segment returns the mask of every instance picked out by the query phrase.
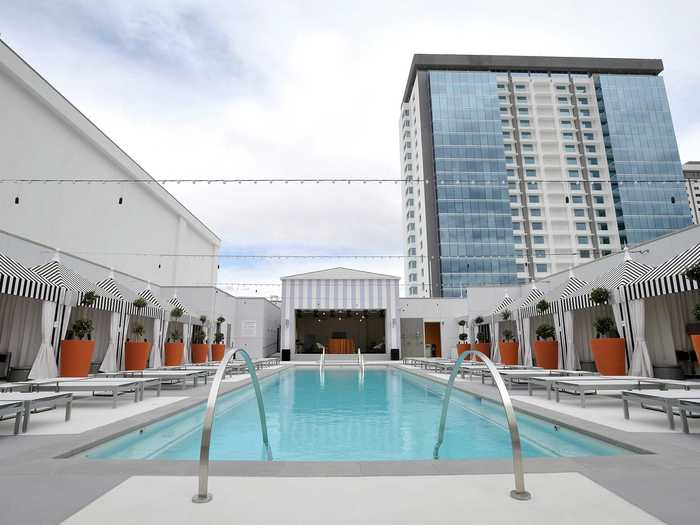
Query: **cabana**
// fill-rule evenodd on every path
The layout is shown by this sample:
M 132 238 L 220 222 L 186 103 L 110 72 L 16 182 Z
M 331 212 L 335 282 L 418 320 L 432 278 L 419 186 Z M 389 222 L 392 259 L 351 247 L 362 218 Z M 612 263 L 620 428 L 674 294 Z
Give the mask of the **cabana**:
M 154 368 L 160 368 L 163 362 L 162 357 L 163 342 L 165 341 L 168 327 L 168 315 L 160 300 L 154 295 L 149 282 L 145 289 L 139 293 L 139 296 L 145 300 L 151 306 L 159 309 L 161 313 L 160 318 L 153 318 L 153 335 L 152 344 L 149 355 L 149 367 Z
M 652 375 L 651 367 L 642 369 L 630 367 L 635 349 L 633 333 L 639 322 L 639 305 L 630 305 L 621 290 L 624 286 L 637 281 L 651 270 L 650 266 L 633 261 L 625 247 L 625 256 L 622 263 L 571 294 L 560 299 L 557 306 L 562 312 L 572 312 L 573 318 L 571 330 L 568 330 L 567 339 L 573 340 L 578 359 L 582 361 L 592 361 L 591 342 L 595 335 L 593 325 L 595 319 L 612 314 L 620 337 L 625 338 L 625 361 L 630 374 L 647 376 Z M 609 299 L 603 304 L 595 304 L 591 298 L 591 292 L 599 287 L 609 291 Z M 643 318 L 643 308 L 641 312 Z
M 503 320 L 501 317 L 504 311 L 509 310 L 509 308 L 513 303 L 513 299 L 506 293 L 503 299 L 499 302 L 490 315 L 491 319 L 492 353 L 491 353 L 493 361 L 497 363 L 501 361 L 501 355 L 499 345 L 501 330 L 501 323 L 506 323 L 511 324 L 515 322 L 512 320 Z
M 122 370 L 125 366 L 125 350 L 130 328 L 133 330 L 137 323 L 141 324 L 144 329 L 143 337 L 147 341 L 154 341 L 155 325 L 160 323 L 165 313 L 163 309 L 153 304 L 149 303 L 147 299 L 143 298 L 146 304 L 142 306 L 137 306 L 137 300 L 141 296 L 114 278 L 112 271 L 108 277 L 97 284 L 121 300 L 124 306 L 122 317 L 120 335 L 118 345 L 119 350 L 114 367 L 117 362 Z
M 560 304 L 563 299 L 574 295 L 588 284 L 584 281 L 578 278 L 570 270 L 568 279 L 558 287 L 545 293 L 543 299 L 549 303 L 549 307 L 545 312 L 540 312 L 537 307 L 537 302 L 533 300 L 530 304 L 522 306 L 519 312 L 523 319 L 528 318 L 532 320 L 539 318 L 540 322 L 551 319 L 556 330 L 559 351 L 558 356 L 558 369 L 576 370 L 580 368 L 580 364 L 576 355 L 573 334 L 573 311 L 563 311 Z
M 181 354 L 180 363 L 191 363 L 189 352 L 190 336 L 190 329 L 192 322 L 192 317 L 190 311 L 175 293 L 167 302 L 172 308 L 169 316 L 170 320 L 165 332 L 166 336 L 165 351 L 166 356 L 164 360 L 166 365 L 177 363 L 176 352 Z M 173 317 L 172 313 L 174 309 L 179 309 L 183 314 L 179 317 Z M 178 341 L 176 335 L 180 336 Z M 167 357 L 172 354 L 172 358 Z
M 61 290 L 33 271 L 0 252 L 0 353 L 8 355 L 8 365 L 14 364 L 14 368 L 30 368 L 29 378 L 41 378 L 57 375 L 57 369 L 52 342 L 56 312 L 59 304 L 63 299 Z
M 640 310 L 644 316 L 641 323 L 637 321 L 634 342 L 640 348 L 639 359 L 633 363 L 633 369 L 647 367 L 677 365 L 676 350 L 692 352 L 692 345 L 686 326 L 694 320 L 693 310 L 696 304 L 700 303 L 700 283 L 686 277 L 684 272 L 700 263 L 700 242 L 678 254 L 645 274 L 639 279 L 623 287 L 623 293 L 629 303 L 635 305 L 635 311 Z
M 33 268 L 34 271 L 56 286 L 64 290 L 65 300 L 57 314 L 57 328 L 54 343 L 56 350 L 60 348 L 60 341 L 66 337 L 71 319 L 86 318 L 93 322 L 94 328 L 95 351 L 92 357 L 93 362 L 99 363 L 99 370 L 105 372 L 113 372 L 116 361 L 118 339 L 121 320 L 121 314 L 125 308 L 124 302 L 105 289 L 87 279 L 61 263 L 57 253 L 51 261 Z M 94 294 L 94 301 L 90 302 L 85 301 L 86 294 Z
M 529 366 L 533 366 L 532 351 L 531 324 L 529 318 L 522 317 L 521 309 L 531 304 L 535 304 L 544 297 L 543 292 L 537 288 L 533 282 L 531 289 L 526 296 L 522 297 L 513 303 L 512 308 L 515 312 L 515 318 L 517 329 L 517 335 L 519 343 L 519 352 L 521 365 Z

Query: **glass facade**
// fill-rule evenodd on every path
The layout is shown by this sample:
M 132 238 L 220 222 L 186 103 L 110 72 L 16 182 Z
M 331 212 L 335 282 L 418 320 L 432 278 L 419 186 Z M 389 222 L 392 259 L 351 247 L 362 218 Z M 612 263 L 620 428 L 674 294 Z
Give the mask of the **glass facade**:
M 649 75 L 601 75 L 596 76 L 596 92 L 603 130 L 621 241 L 626 244 L 636 244 L 690 225 L 692 221 L 685 191 L 682 170 L 663 78 Z
M 459 297 L 465 286 L 513 284 L 517 282 L 513 233 L 505 163 L 505 153 L 495 73 L 489 72 L 449 71 L 430 71 L 429 75 L 436 183 L 440 263 L 442 294 L 446 297 Z

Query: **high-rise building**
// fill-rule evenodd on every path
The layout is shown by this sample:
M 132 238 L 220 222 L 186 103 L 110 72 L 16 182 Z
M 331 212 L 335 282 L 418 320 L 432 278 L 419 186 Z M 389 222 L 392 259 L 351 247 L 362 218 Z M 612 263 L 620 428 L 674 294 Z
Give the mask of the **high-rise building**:
M 661 60 L 582 58 L 451 55 L 414 55 L 401 105 L 399 124 L 406 259 L 405 272 L 409 296 L 460 296 L 468 286 L 514 284 L 550 274 L 691 224 L 691 220 L 673 126 L 663 81 Z
M 683 164 L 683 172 L 688 200 L 691 211 L 693 223 L 696 224 L 700 224 L 700 161 L 691 161 Z

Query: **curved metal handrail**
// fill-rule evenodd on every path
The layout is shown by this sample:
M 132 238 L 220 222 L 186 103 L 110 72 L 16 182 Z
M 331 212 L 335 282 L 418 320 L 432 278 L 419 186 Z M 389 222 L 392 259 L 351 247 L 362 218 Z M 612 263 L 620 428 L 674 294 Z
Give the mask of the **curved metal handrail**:
M 264 405 L 255 367 L 246 351 L 242 349 L 231 349 L 226 352 L 217 369 L 209 394 L 203 423 L 199 467 L 198 493 L 191 498 L 194 503 L 205 503 L 212 500 L 212 494 L 208 492 L 209 462 L 210 441 L 213 428 L 215 409 L 222 380 L 229 362 L 239 351 L 244 358 L 256 395 L 260 419 L 263 443 L 267 453 L 268 460 L 272 459 L 271 450 L 269 444 Z
M 453 368 L 446 388 L 437 440 L 434 449 L 434 459 L 438 459 L 440 448 L 443 442 L 448 407 L 455 379 L 465 358 L 470 355 L 480 357 L 489 370 L 499 393 L 506 417 L 511 439 L 515 485 L 515 489 L 510 492 L 511 497 L 518 500 L 527 500 L 531 499 L 531 494 L 525 490 L 522 450 L 518 428 L 512 403 L 510 396 L 498 370 L 493 362 L 484 353 L 474 350 L 467 350 L 460 355 Z
M 357 349 L 358 361 L 358 365 L 360 369 L 362 374 L 364 374 L 365 368 L 364 363 L 364 359 L 362 355 L 361 350 L 360 348 Z

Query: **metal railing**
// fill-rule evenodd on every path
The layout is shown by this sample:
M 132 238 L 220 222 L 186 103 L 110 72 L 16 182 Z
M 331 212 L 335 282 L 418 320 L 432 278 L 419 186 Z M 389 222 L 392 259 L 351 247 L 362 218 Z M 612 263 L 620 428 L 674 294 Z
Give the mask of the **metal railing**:
M 531 500 L 531 494 L 525 490 L 522 450 L 518 427 L 511 399 L 501 375 L 493 362 L 484 354 L 475 350 L 470 350 L 462 353 L 457 360 L 453 368 L 446 388 L 437 440 L 434 449 L 434 460 L 439 458 L 439 450 L 443 442 L 448 408 L 455 379 L 465 358 L 470 355 L 477 356 L 484 362 L 490 372 L 499 393 L 505 413 L 511 440 L 515 489 L 510 492 L 511 497 L 517 500 Z
M 319 363 L 319 369 L 322 373 L 325 368 L 325 361 L 326 351 L 325 346 L 321 346 L 322 350 L 322 354 Z
M 364 359 L 360 348 L 357 349 L 357 353 L 358 359 L 357 357 L 358 362 L 358 366 L 362 374 L 364 374 L 365 370 Z
M 217 369 L 209 394 L 203 422 L 199 467 L 198 492 L 191 500 L 195 503 L 205 503 L 212 500 L 212 494 L 208 492 L 209 462 L 210 445 L 215 413 L 216 404 L 221 384 L 225 374 L 228 363 L 240 352 L 244 359 L 256 394 L 263 444 L 265 448 L 268 460 L 272 460 L 272 455 L 269 443 L 264 405 L 255 367 L 247 352 L 242 349 L 230 349 L 225 354 Z

